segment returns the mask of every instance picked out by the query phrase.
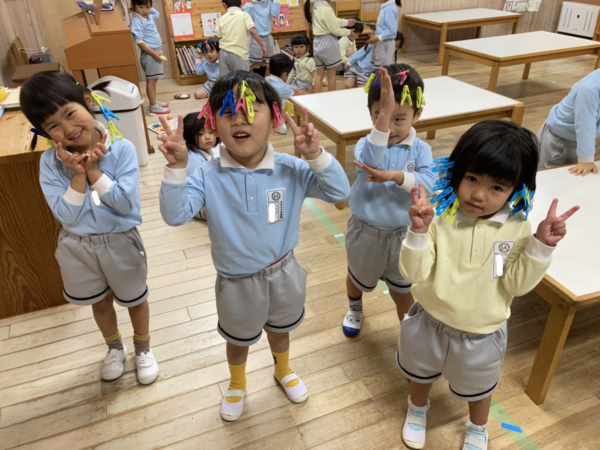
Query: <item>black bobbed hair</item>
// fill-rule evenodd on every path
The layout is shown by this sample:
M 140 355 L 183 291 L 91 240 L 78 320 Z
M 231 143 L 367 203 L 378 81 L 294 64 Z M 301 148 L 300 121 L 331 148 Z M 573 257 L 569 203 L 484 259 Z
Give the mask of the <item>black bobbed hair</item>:
M 184 118 L 184 131 L 183 136 L 189 151 L 197 152 L 197 135 L 201 133 L 205 129 L 205 125 L 206 119 L 203 117 L 198 119 L 199 112 L 196 112 L 187 114 Z M 221 141 L 218 136 L 216 139 L 216 145 L 218 145 Z
M 424 95 L 424 83 L 421 77 L 416 70 L 407 64 L 393 64 L 388 66 L 383 66 L 391 77 L 396 103 L 400 103 L 402 97 L 402 93 L 405 85 L 409 87 L 413 110 L 418 112 L 417 101 L 417 88 L 420 87 Z M 381 85 L 377 86 L 371 87 L 368 94 L 368 107 L 370 111 L 374 103 L 380 100 L 381 90 Z M 401 77 L 396 74 L 403 71 L 408 70 L 410 71 L 403 85 L 400 85 Z M 379 73 L 377 73 L 372 85 L 373 86 L 380 82 L 380 78 Z
M 272 104 L 276 102 L 281 110 L 281 99 L 275 90 L 265 78 L 255 73 L 241 70 L 228 73 L 225 77 L 219 78 L 213 87 L 209 99 L 211 109 L 215 115 L 219 113 L 223 105 L 227 92 L 233 90 L 237 98 L 240 82 L 245 81 L 256 97 L 256 101 L 261 104 L 269 105 L 272 113 Z

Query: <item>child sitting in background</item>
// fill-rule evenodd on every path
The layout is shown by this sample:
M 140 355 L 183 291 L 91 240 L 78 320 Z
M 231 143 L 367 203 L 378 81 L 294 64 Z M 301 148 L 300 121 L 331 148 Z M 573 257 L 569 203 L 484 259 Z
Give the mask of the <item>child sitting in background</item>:
M 348 59 L 349 67 L 347 67 L 345 75 L 345 88 L 348 89 L 366 85 L 370 77 L 373 73 L 374 69 L 371 59 L 373 49 L 372 45 L 367 44 L 349 58 Z
M 338 42 L 339 44 L 341 57 L 342 61 L 341 66 L 338 66 L 338 72 L 343 72 L 347 71 L 350 66 L 348 62 L 348 58 L 352 55 L 357 52 L 356 41 L 354 37 L 354 39 L 350 36 L 345 36 L 340 38 Z M 361 34 L 364 29 L 364 25 L 361 23 L 355 22 L 359 20 L 358 18 L 353 18 L 355 21 L 354 25 L 348 28 L 353 31 L 357 38 Z
M 270 75 L 266 79 L 273 87 L 281 99 L 280 106 L 280 111 L 285 111 L 287 99 L 294 95 L 304 95 L 306 92 L 292 88 L 287 83 L 289 74 L 293 70 L 294 62 L 287 55 L 280 53 L 272 57 L 270 63 Z M 285 124 L 283 124 L 278 131 L 279 134 L 286 134 L 287 128 Z
M 423 95 L 424 83 L 417 71 L 406 64 L 380 68 L 378 76 L 374 76 L 368 94 L 368 106 L 374 126 L 369 136 L 360 140 L 355 147 L 355 164 L 357 168 L 357 179 L 352 187 L 349 201 L 352 213 L 348 223 L 346 242 L 348 265 L 348 273 L 346 282 L 349 301 L 349 310 L 343 323 L 343 331 L 346 336 L 356 336 L 360 331 L 363 316 L 362 293 L 374 291 L 379 279 L 387 283 L 390 295 L 395 303 L 400 321 L 413 303 L 410 283 L 405 280 L 398 266 L 401 246 L 410 224 L 408 210 L 412 204 L 410 190 L 418 183 L 423 183 L 430 193 L 436 177 L 433 172 L 432 150 L 430 146 L 416 137 L 416 132 L 413 126 L 419 119 L 423 110 L 424 99 Z
M 150 112 L 156 114 L 162 114 L 171 113 L 168 108 L 169 104 L 157 101 L 156 94 L 156 87 L 158 79 L 164 75 L 164 63 L 162 53 L 162 41 L 154 22 L 159 19 L 159 12 L 152 7 L 152 0 L 131 0 L 133 16 L 131 24 L 131 31 L 135 42 L 141 50 L 140 60 L 140 64 L 144 71 L 146 76 L 146 90 L 150 105 Z
M 250 60 L 253 65 L 253 71 L 264 77 L 266 76 L 266 69 L 270 58 L 275 54 L 274 49 L 274 42 L 272 34 L 272 18 L 278 18 L 280 11 L 280 0 L 247 0 L 242 10 L 249 14 L 255 23 L 256 30 L 269 52 L 265 57 L 260 46 L 250 35 L 249 40 L 249 54 Z
M 207 98 L 210 94 L 212 87 L 219 77 L 219 44 L 214 38 L 210 38 L 197 45 L 202 53 L 196 56 L 203 57 L 207 60 L 203 61 L 198 57 L 195 62 L 195 70 L 197 75 L 206 75 L 209 79 L 197 90 L 196 90 L 194 95 L 196 99 L 202 99 Z
M 295 89 L 312 93 L 314 92 L 314 82 L 316 75 L 316 65 L 310 49 L 311 45 L 309 38 L 305 35 L 300 33 L 293 36 L 291 43 L 294 53 L 295 58 L 294 63 L 294 67 L 289 75 L 289 84 Z

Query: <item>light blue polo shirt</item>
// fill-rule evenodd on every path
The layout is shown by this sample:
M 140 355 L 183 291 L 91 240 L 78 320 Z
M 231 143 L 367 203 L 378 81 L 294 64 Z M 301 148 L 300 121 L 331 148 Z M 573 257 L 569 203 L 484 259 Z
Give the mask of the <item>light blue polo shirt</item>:
M 142 42 L 146 43 L 151 49 L 162 48 L 162 41 L 158 32 L 155 22 L 159 18 L 160 14 L 156 9 L 152 8 L 150 16 L 145 19 L 137 13 L 133 13 L 133 16 L 131 24 L 131 30 L 135 43 L 138 44 Z
M 271 34 L 272 28 L 272 22 L 271 18 L 277 18 L 280 13 L 280 9 L 281 5 L 279 0 L 272 1 L 270 0 L 261 0 L 259 1 L 255 0 L 251 3 L 246 2 L 242 10 L 250 15 L 255 24 L 255 28 L 259 36 L 265 36 Z
M 388 40 L 392 39 L 395 40 L 398 30 L 398 11 L 394 0 L 389 0 L 382 4 L 376 25 L 375 37 L 380 37 L 380 40 Z

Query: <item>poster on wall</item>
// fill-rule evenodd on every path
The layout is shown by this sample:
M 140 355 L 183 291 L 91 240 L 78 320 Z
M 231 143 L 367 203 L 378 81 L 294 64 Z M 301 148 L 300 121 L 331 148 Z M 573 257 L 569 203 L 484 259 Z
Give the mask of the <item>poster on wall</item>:
M 175 0 L 174 3 L 174 12 L 177 13 L 193 13 L 192 0 Z
M 221 17 L 221 13 L 209 13 L 205 14 L 201 14 L 202 21 L 202 25 L 204 30 L 204 36 L 209 37 L 207 36 L 212 36 L 216 35 L 216 29 L 218 24 Z
M 195 32 L 193 27 L 192 18 L 190 13 L 171 13 L 170 15 L 172 26 L 173 33 L 173 37 L 178 39 L 191 38 L 195 38 Z
M 289 5 L 285 4 L 281 4 L 280 13 L 278 17 L 273 17 L 272 19 L 273 27 L 273 31 L 283 31 L 291 29 L 291 18 L 290 14 Z

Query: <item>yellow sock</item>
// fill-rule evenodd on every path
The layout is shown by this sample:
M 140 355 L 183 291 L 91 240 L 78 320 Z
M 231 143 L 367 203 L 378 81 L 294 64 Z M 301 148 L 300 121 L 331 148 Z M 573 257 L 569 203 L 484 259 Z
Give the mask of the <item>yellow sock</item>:
M 273 357 L 275 365 L 275 370 L 277 378 L 280 380 L 293 372 L 289 365 L 289 348 L 284 352 L 280 353 L 272 352 Z M 296 379 L 289 382 L 284 386 L 288 387 L 292 387 L 296 386 L 300 380 Z
M 239 390 L 245 392 L 246 386 L 246 379 L 245 370 L 246 362 L 239 365 L 233 365 L 229 364 L 229 368 L 231 376 L 230 384 L 228 390 Z M 226 397 L 226 400 L 230 403 L 237 403 L 243 399 L 240 397 L 236 396 L 234 397 Z

